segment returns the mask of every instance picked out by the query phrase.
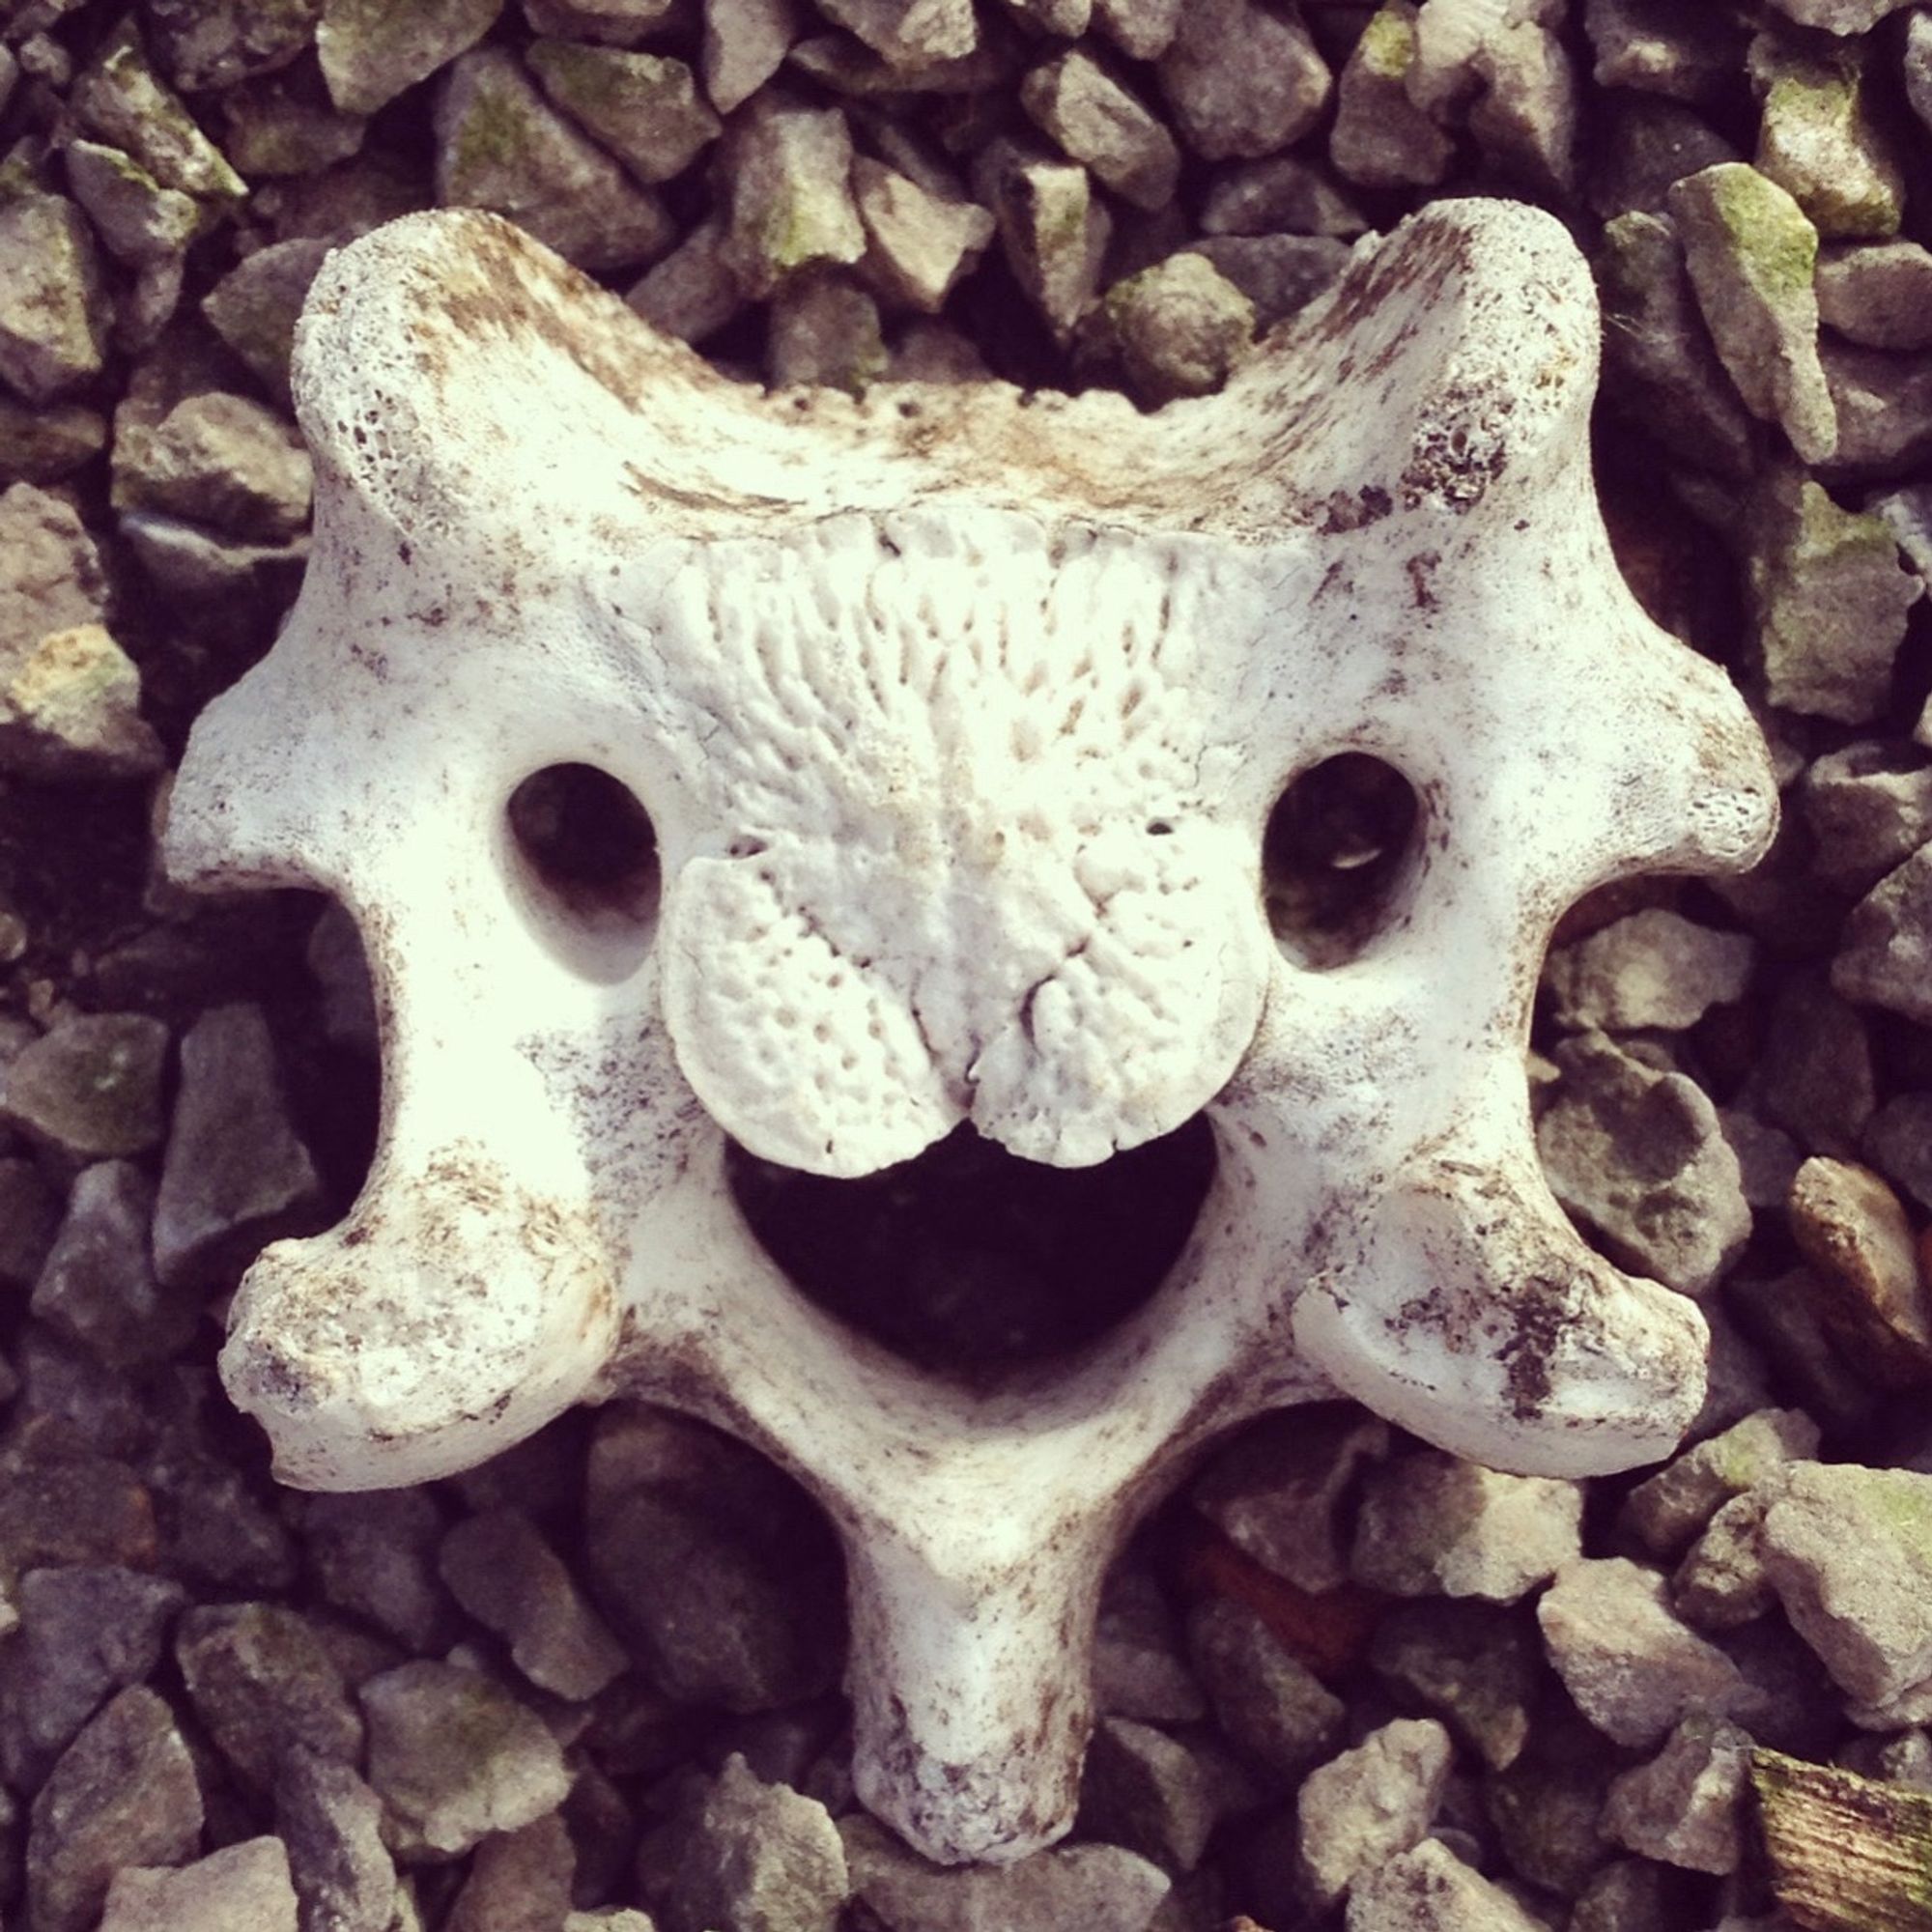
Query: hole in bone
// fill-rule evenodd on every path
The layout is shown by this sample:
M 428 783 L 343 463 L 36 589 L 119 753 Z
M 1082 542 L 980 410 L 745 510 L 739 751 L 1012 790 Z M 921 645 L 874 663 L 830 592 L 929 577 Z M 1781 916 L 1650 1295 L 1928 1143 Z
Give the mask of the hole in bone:
M 1022 1160 L 964 1124 L 912 1160 L 856 1179 L 819 1177 L 769 1162 L 729 1142 L 725 1155 L 729 1185 L 751 1230 L 789 1279 L 810 1300 L 922 1370 L 978 1386 L 1097 1341 L 1151 1299 L 1184 1247 L 1212 1179 L 1216 1160 L 1212 1129 L 1202 1115 L 1172 1132 L 1087 1169 L 1061 1169 Z
M 526 902 L 537 915 L 542 933 L 571 964 L 596 978 L 620 979 L 641 961 L 655 922 L 660 887 L 660 867 L 655 831 L 642 804 L 622 782 L 593 765 L 572 762 L 547 766 L 526 778 L 511 794 L 504 811 Z
M 1268 819 L 1263 841 L 1264 891 L 1276 939 L 1293 959 L 1317 968 L 1338 965 L 1356 955 L 1389 920 L 1416 847 L 1420 809 L 1415 789 L 1394 766 L 1368 753 L 1350 752 L 1334 754 L 1301 772 L 1285 787 Z

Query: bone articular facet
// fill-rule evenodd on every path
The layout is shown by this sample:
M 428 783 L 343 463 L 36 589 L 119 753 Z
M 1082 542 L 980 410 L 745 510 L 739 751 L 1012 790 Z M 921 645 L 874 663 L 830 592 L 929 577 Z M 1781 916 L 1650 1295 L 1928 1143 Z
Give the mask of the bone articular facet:
M 308 884 L 339 895 L 360 926 L 382 1014 L 384 1107 L 375 1167 L 346 1223 L 266 1251 L 237 1295 L 222 1372 L 294 1485 L 358 1490 L 439 1477 L 491 1457 L 578 1401 L 638 1395 L 712 1420 L 773 1457 L 813 1492 L 842 1534 L 850 1584 L 858 1790 L 867 1804 L 938 1860 L 1015 1860 L 1065 1831 L 1090 1721 L 1089 1645 L 1102 1567 L 1206 1438 L 1265 1409 L 1345 1392 L 1433 1442 L 1514 1470 L 1583 1476 L 1665 1455 L 1700 1405 L 1706 1328 L 1691 1302 L 1602 1262 L 1569 1229 L 1536 1168 L 1522 1066 L 1534 983 L 1554 918 L 1588 888 L 1636 871 L 1741 869 L 1769 840 L 1776 798 L 1762 740 L 1721 672 L 1648 622 L 1618 577 L 1593 494 L 1587 440 L 1599 322 L 1585 265 L 1553 218 L 1505 202 L 1440 202 L 1377 242 L 1217 395 L 1141 415 L 1117 395 L 1026 396 L 1002 384 L 768 394 L 725 379 L 498 218 L 461 211 L 407 216 L 329 258 L 298 328 L 295 391 L 318 477 L 314 560 L 278 643 L 198 721 L 174 794 L 165 850 L 179 877 L 211 885 Z M 1207 1112 L 1219 1166 L 1191 1240 L 1152 1300 L 1076 1357 L 986 1391 L 922 1372 L 842 1325 L 795 1290 L 748 1231 L 725 1181 L 725 1138 L 795 1169 L 856 1177 L 909 1158 L 963 1122 L 1028 1160 L 1081 1166 Z M 1395 765 L 1420 801 L 1414 847 L 1380 925 L 1350 956 L 1320 964 L 1274 939 L 1262 889 L 1263 828 L 1292 777 L 1343 750 Z M 663 868 L 657 907 L 581 914 L 533 881 L 506 826 L 506 801 L 528 775 L 566 761 L 601 767 L 648 809 Z

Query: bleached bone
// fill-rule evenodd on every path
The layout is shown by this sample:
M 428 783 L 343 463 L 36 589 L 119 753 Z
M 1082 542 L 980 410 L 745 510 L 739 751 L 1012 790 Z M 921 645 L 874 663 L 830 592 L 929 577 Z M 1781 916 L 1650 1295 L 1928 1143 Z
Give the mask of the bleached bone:
M 173 800 L 168 860 L 186 880 L 326 887 L 359 922 L 378 991 L 385 1057 L 380 1151 L 344 1225 L 267 1251 L 237 1297 L 223 1373 L 295 1485 L 354 1490 L 441 1476 L 497 1453 L 577 1401 L 637 1394 L 710 1418 L 796 1472 L 839 1526 L 850 1571 L 859 1790 L 867 1803 L 937 1859 L 1017 1859 L 1067 1827 L 1090 1714 L 1088 1648 L 1101 1566 L 1203 1439 L 1261 1410 L 1345 1391 L 1438 1445 L 1516 1470 L 1583 1475 L 1662 1456 L 1699 1406 L 1705 1328 L 1692 1304 L 1589 1253 L 1555 1208 L 1533 1159 L 1522 1062 L 1533 987 L 1552 922 L 1585 889 L 1634 870 L 1739 868 L 1768 840 L 1776 797 L 1761 740 L 1722 674 L 1646 621 L 1617 575 L 1594 501 L 1586 442 L 1598 323 L 1585 265 L 1550 217 L 1491 201 L 1437 204 L 1357 255 L 1340 284 L 1217 395 L 1142 416 L 1117 396 L 1024 397 L 1004 385 L 767 395 L 725 380 L 503 222 L 469 212 L 408 216 L 334 255 L 318 279 L 299 330 L 295 385 L 318 477 L 314 562 L 274 650 L 198 722 Z M 1191 1241 L 1151 1301 L 1074 1359 L 978 1392 L 911 1367 L 808 1301 L 750 1235 L 725 1181 L 725 1141 L 814 1173 L 855 1177 L 908 1158 L 964 1121 L 1027 1159 L 1074 1167 L 1207 1112 L 1220 1163 Z M 1420 835 L 1382 927 L 1354 957 L 1321 968 L 1274 941 L 1262 892 L 1263 827 L 1291 777 L 1342 750 L 1370 752 L 1406 774 L 1420 801 Z M 578 918 L 532 880 L 506 825 L 506 800 L 527 775 L 563 761 L 602 767 L 648 808 L 662 853 L 660 911 Z

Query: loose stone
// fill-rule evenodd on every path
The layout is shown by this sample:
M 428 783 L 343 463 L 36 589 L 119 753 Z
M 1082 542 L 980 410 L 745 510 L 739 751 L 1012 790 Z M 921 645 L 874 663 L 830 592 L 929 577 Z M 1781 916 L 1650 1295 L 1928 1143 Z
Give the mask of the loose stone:
M 869 242 L 860 270 L 884 295 L 923 313 L 937 314 L 957 282 L 974 268 L 996 230 L 990 213 L 959 195 L 943 195 L 871 156 L 857 156 L 852 163 L 852 192 Z
M 1221 386 L 1250 350 L 1255 327 L 1255 305 L 1203 256 L 1183 251 L 1115 284 L 1103 298 L 1102 313 L 1118 347 L 1129 383 L 1145 400 L 1158 404 L 1178 397 L 1207 395 Z
M 1920 1024 L 1932 1024 L 1932 845 L 1921 847 L 1881 881 L 1851 912 L 1843 927 L 1841 947 L 1831 968 L 1832 986 L 1846 999 L 1901 1012 Z
M 397 1912 L 397 1881 L 394 1863 L 383 1839 L 383 1804 L 353 1766 L 296 1746 L 284 1755 L 275 1787 L 275 1827 L 286 1845 L 305 1932 L 390 1932 Z
M 1179 1632 L 1159 1583 L 1151 1573 L 1134 1565 L 1116 1565 L 1103 1587 L 1095 1630 L 1093 1677 L 1095 1704 L 1100 1714 L 1156 1722 L 1189 1722 L 1203 1718 L 1207 1708 L 1200 1688 L 1180 1654 Z
M 0 768 L 33 779 L 56 781 L 131 779 L 151 775 L 166 762 L 163 747 L 140 712 L 140 672 L 107 630 L 99 624 L 47 632 L 24 651 L 0 650 Z
M 1551 953 L 1544 981 L 1553 998 L 1557 1024 L 1614 1032 L 1657 1028 L 1677 1031 L 1695 1025 L 1712 1006 L 1739 1001 L 1748 980 L 1756 948 L 1747 935 L 1713 930 L 1665 908 L 1649 908 L 1613 923 L 1583 939 Z
M 1910 0 L 1773 0 L 1780 13 L 1801 26 L 1819 28 L 1841 37 L 1862 34 L 1903 6 L 1910 4 Z
M 551 99 L 623 162 L 639 181 L 654 185 L 680 174 L 719 134 L 723 124 L 698 93 L 692 70 L 678 59 L 541 39 L 533 43 L 525 58 Z
M 1586 0 L 1583 24 L 1596 59 L 1592 77 L 1599 88 L 1638 90 L 1688 101 L 1703 100 L 1731 84 L 1743 61 L 1743 35 L 1734 22 L 1703 14 L 1683 12 L 1664 0 Z
M 768 1784 L 753 1776 L 741 1755 L 733 1754 L 706 1792 L 685 1833 L 663 1915 L 668 1932 L 708 1932 L 717 1925 L 769 1927 L 771 1932 L 835 1932 L 852 1889 L 839 1831 L 823 1805 L 782 1785 Z
M 105 421 L 97 412 L 70 402 L 33 410 L 0 390 L 0 484 L 58 482 L 85 466 L 105 449 L 107 432 Z M 8 306 L 4 270 L 0 268 L 0 381 L 12 381 L 6 372 L 5 317 Z M 5 212 L 0 210 L 0 229 L 5 227 Z
M 688 343 L 697 343 L 724 327 L 745 307 L 747 297 L 726 259 L 726 228 L 721 220 L 713 216 L 703 221 L 626 293 L 626 300 L 645 321 Z
M 156 183 L 223 209 L 247 197 L 247 185 L 179 99 L 152 70 L 133 15 L 129 15 L 101 44 L 93 61 L 75 80 L 69 100 L 80 122 L 109 147 L 125 151 Z
M 1893 241 L 1822 251 L 1815 278 L 1821 321 L 1854 342 L 1883 350 L 1922 350 L 1932 346 L 1932 252 L 1911 241 Z
M 202 301 L 202 312 L 216 332 L 266 386 L 281 396 L 287 393 L 294 327 L 310 285 L 329 248 L 328 242 L 313 237 L 270 244 L 242 262 L 218 280 Z
M 420 0 L 402 8 L 384 0 L 326 0 L 315 42 L 324 78 L 337 109 L 349 114 L 369 115 L 470 49 L 489 30 L 502 10 L 503 0 Z
M 796 0 L 703 0 L 701 71 L 712 105 L 722 115 L 728 115 L 757 93 L 777 71 L 801 31 Z
M 598 270 L 634 267 L 659 254 L 671 239 L 671 223 L 660 201 L 547 102 L 511 52 L 493 45 L 461 55 L 448 70 L 435 106 L 437 199 L 441 206 L 484 207 L 505 215 L 580 268 Z
M 1179 30 L 1185 0 L 1094 0 L 1093 22 L 1099 31 L 1113 40 L 1122 52 L 1137 61 L 1156 61 L 1167 51 Z
M 1068 343 L 1076 325 L 1094 304 L 1112 223 L 1085 169 L 1076 164 L 1053 162 L 1003 139 L 982 150 L 975 178 L 979 199 L 994 213 L 1008 264 L 1060 343 Z
M 179 255 L 193 238 L 202 222 L 202 210 L 192 197 L 162 185 L 122 151 L 88 141 L 74 141 L 64 156 L 70 190 L 91 219 L 99 236 L 118 260 L 139 269 Z
M 972 52 L 978 41 L 978 30 L 971 0 L 819 0 L 819 11 L 835 23 L 847 29 L 895 67 L 915 68 L 930 62 L 958 58 Z
M 136 1155 L 156 1147 L 162 1135 L 161 1083 L 169 1034 L 163 1023 L 139 1013 L 84 1014 L 63 1021 L 18 1054 L 7 1068 L 0 1090 L 0 1115 L 59 1158 L 78 1163 Z
M 369 1678 L 358 1690 L 368 1725 L 368 1780 L 389 1807 L 398 1850 L 458 1856 L 493 1833 L 515 1831 L 557 1807 L 568 1794 L 570 1781 L 557 1743 L 545 1723 L 492 1678 L 451 1664 L 421 1660 Z
M 178 1869 L 130 1864 L 114 1873 L 99 1932 L 177 1932 L 191 1926 L 195 1932 L 298 1932 L 298 1902 L 285 1847 L 275 1836 L 261 1836 L 231 1845 Z
M 1747 406 L 1761 419 L 1780 424 L 1802 460 L 1815 464 L 1831 458 L 1838 441 L 1836 416 L 1817 350 L 1818 310 L 1813 285 L 1818 233 L 1795 199 L 1777 184 L 1744 163 L 1722 163 L 1680 180 L 1669 191 L 1668 206 L 1682 239 L 1688 271 L 1719 355 Z
M 131 1163 L 118 1160 L 96 1163 L 81 1171 L 70 1195 L 67 1212 L 35 1287 L 31 1308 L 36 1315 L 113 1367 L 124 1369 L 167 1358 L 185 1345 L 202 1316 L 198 1297 L 167 1293 L 156 1277 L 149 1244 L 155 1189 L 145 1174 Z
M 1152 1725 L 1117 1717 L 1104 1718 L 1094 1733 L 1083 1770 L 1078 1829 L 1084 1834 L 1132 1851 L 1171 1872 L 1190 1872 L 1198 1866 L 1221 1810 L 1220 1783 L 1212 1768 L 1186 1744 Z
M 1932 1211 L 1932 1093 L 1920 1090 L 1897 1094 L 1875 1113 L 1868 1126 L 1865 1145 L 1872 1161 L 1895 1184 L 1911 1195 L 1920 1207 Z
M 626 46 L 639 44 L 656 29 L 676 19 L 682 0 L 523 0 L 523 14 L 536 34 Z
M 1676 1867 L 1720 1875 L 1736 1870 L 1742 1856 L 1744 1805 L 1754 1741 L 1747 1732 L 1720 1719 L 1691 1717 L 1680 1723 L 1656 1758 L 1615 1778 L 1604 1813 L 1605 1833 L 1629 1849 Z
M 1719 1507 L 1767 1480 L 1786 1463 L 1814 1456 L 1819 1440 L 1819 1426 L 1801 1409 L 1764 1409 L 1689 1449 L 1629 1494 L 1620 1520 L 1654 1555 L 1665 1558 L 1677 1557 L 1703 1532 Z
M 1799 797 L 1815 843 L 1812 870 L 1836 888 L 1862 893 L 1932 838 L 1932 766 L 1921 752 L 1868 739 L 1813 760 L 1800 783 Z
M 1537 1606 L 1550 1661 L 1576 1703 L 1592 1724 L 1622 1746 L 1655 1748 L 1677 1722 L 1694 1712 L 1744 1717 L 1755 1695 L 1731 1658 L 1680 1622 L 1666 1605 L 1664 1577 L 1624 1558 L 1578 1558 L 1566 1566 Z
M 1155 69 L 1180 139 L 1202 158 L 1259 157 L 1288 147 L 1311 129 L 1327 104 L 1332 83 L 1328 70 L 1298 16 L 1266 13 L 1252 0 L 1190 0 L 1182 9 L 1176 36 Z
M 1337 170 L 1350 181 L 1370 187 L 1431 185 L 1442 180 L 1454 154 L 1454 141 L 1411 99 L 1406 83 L 1417 50 L 1415 0 L 1385 0 L 1364 29 L 1339 78 L 1335 119 L 1329 134 L 1329 153 Z
M 729 183 L 730 215 L 722 256 L 748 295 L 762 298 L 787 277 L 813 264 L 854 264 L 864 255 L 867 237 L 851 193 L 852 147 L 845 117 L 837 107 L 813 108 L 772 95 L 763 95 L 733 125 L 725 139 L 724 164 Z
M 1864 1023 L 1856 1009 L 1837 997 L 1822 975 L 1804 971 L 1790 978 L 1773 1001 L 1765 1049 L 1749 1089 L 1755 1105 L 1793 1134 L 1803 1149 L 1845 1158 L 1855 1153 L 1875 1106 L 1875 1078 Z
M 211 391 L 187 396 L 152 428 L 124 418 L 114 450 L 114 506 L 121 510 L 146 510 L 186 518 L 243 538 L 273 542 L 293 536 L 308 520 L 312 476 L 311 460 L 294 430 L 266 407 L 239 395 Z
M 1396 1608 L 1379 1622 L 1369 1657 L 1375 1670 L 1391 1688 L 1430 1709 L 1492 1770 L 1506 1770 L 1520 1754 L 1529 1736 L 1531 1714 L 1547 1679 L 1539 1641 L 1520 1614 L 1480 1602 L 1433 1601 Z
M 62 196 L 25 191 L 0 201 L 0 378 L 29 403 L 45 403 L 99 374 L 104 364 L 106 308 L 92 233 L 80 212 Z
M 476 1848 L 465 1883 L 452 1903 L 442 1932 L 521 1932 L 521 1928 L 561 1927 L 569 1914 L 578 1860 L 570 1830 L 560 1811 L 553 1811 L 522 1828 L 487 1838 Z
M 1833 1340 L 1860 1370 L 1883 1388 L 1911 1388 L 1932 1382 L 1932 1309 L 1922 1283 L 1916 1236 L 1898 1200 L 1876 1173 L 1854 1163 L 1813 1157 L 1799 1170 L 1788 1203 L 1792 1236 L 1825 1292 L 1822 1311 Z
M 773 295 L 767 320 L 766 381 L 774 388 L 797 384 L 834 387 L 857 398 L 885 374 L 888 362 L 877 304 L 870 293 L 838 270 L 818 269 L 789 278 Z
M 447 1612 L 437 1570 L 437 1554 L 444 1530 L 443 1517 L 433 1493 L 421 1488 L 362 1493 L 322 1494 L 308 1500 L 302 1519 L 303 1537 L 318 1587 L 327 1602 L 377 1626 L 412 1652 L 428 1651 L 436 1642 Z
M 1296 1800 L 1298 1868 L 1303 1893 L 1318 1910 L 1329 1907 L 1390 1859 L 1419 1842 L 1435 1817 L 1454 1756 L 1447 1732 L 1434 1719 L 1399 1719 L 1378 1729 L 1356 1747 L 1316 1769 L 1304 1779 Z
M 1582 1492 L 1571 1482 L 1494 1471 L 1433 1449 L 1420 1449 L 1371 1469 L 1364 1484 L 1350 1561 L 1350 1573 L 1357 1582 L 1403 1597 L 1446 1596 L 1508 1604 L 1547 1580 L 1578 1553 Z
M 1202 256 L 1252 304 L 1256 327 L 1262 331 L 1301 309 L 1340 279 L 1350 252 L 1341 241 L 1325 237 L 1279 234 L 1275 235 L 1208 237 L 1179 252 Z
M 1297 156 L 1279 156 L 1261 160 L 1236 163 L 1217 172 L 1202 203 L 1198 225 L 1204 236 L 1265 236 L 1280 233 L 1349 240 L 1367 232 L 1368 221 L 1327 175 Z
M 368 126 L 363 116 L 337 112 L 326 93 L 299 71 L 294 77 L 277 75 L 228 90 L 220 97 L 225 128 L 224 149 L 232 163 L 246 179 L 316 176 L 360 152 Z
M 1498 1887 L 1468 1866 L 1437 1840 L 1426 1839 L 1364 1878 L 1350 1895 L 1345 1920 L 1346 1932 L 1545 1932 L 1545 1928 Z
M 1074 49 L 1034 68 L 1020 84 L 1020 101 L 1028 114 L 1072 159 L 1084 163 L 1104 184 L 1140 209 L 1155 211 L 1174 199 L 1180 156 L 1171 136 L 1139 100 L 1087 53 Z
M 165 1700 L 139 1684 L 119 1692 L 70 1745 L 34 1801 L 26 1855 L 26 1896 L 35 1932 L 95 1932 L 114 1872 L 128 1865 L 178 1863 L 198 1851 L 203 1822 L 202 1799 L 190 1755 Z
M 1827 337 L 1820 344 L 1820 358 L 1837 422 L 1837 440 L 1832 461 L 1846 471 L 1892 474 L 1917 464 L 1932 447 L 1932 360 L 1923 355 L 1894 354 Z
M 1787 189 L 1823 238 L 1881 240 L 1898 233 L 1904 203 L 1904 177 L 1866 105 L 1861 62 L 1843 49 L 1814 57 L 1766 34 L 1752 45 L 1751 75 L 1763 93 L 1756 166 L 1763 175 Z
M 1196 1606 L 1188 1621 L 1189 1646 L 1198 1674 L 1223 1731 L 1235 1743 L 1281 1777 L 1293 1779 L 1335 1747 L 1346 1718 L 1346 1707 L 1302 1664 L 1291 1655 L 1252 1609 L 1230 1599 L 1210 1596 Z

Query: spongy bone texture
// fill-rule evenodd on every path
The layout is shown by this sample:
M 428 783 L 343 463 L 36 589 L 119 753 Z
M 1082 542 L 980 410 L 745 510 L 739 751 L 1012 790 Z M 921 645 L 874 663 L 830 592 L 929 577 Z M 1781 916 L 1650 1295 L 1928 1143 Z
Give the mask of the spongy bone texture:
M 298 335 L 296 393 L 319 473 L 314 563 L 276 647 L 198 722 L 174 796 L 166 850 L 185 879 L 325 886 L 359 922 L 383 1014 L 384 1112 L 372 1175 L 343 1226 L 266 1252 L 237 1296 L 223 1373 L 297 1485 L 362 1489 L 435 1477 L 486 1459 L 579 1400 L 636 1394 L 715 1420 L 796 1472 L 836 1520 L 847 1554 L 860 1795 L 935 1858 L 1016 1859 L 1066 1829 L 1091 1716 L 1086 1653 L 1104 1562 L 1206 1436 L 1269 1407 L 1344 1392 L 1439 1445 L 1512 1469 L 1580 1475 L 1662 1456 L 1699 1405 L 1705 1330 L 1694 1305 L 1591 1254 L 1554 1207 L 1531 1152 L 1522 1063 L 1533 985 L 1553 919 L 1585 889 L 1634 870 L 1738 868 L 1770 838 L 1776 796 L 1761 740 L 1720 673 L 1645 620 L 1617 575 L 1593 497 L 1586 446 L 1598 322 L 1584 264 L 1548 216 L 1488 200 L 1438 204 L 1359 251 L 1341 282 L 1216 396 L 1140 415 L 1117 396 L 1024 396 L 1003 385 L 767 394 L 726 381 L 500 220 L 466 212 L 408 216 L 329 259 Z M 725 1183 L 726 1136 L 774 1162 L 847 1177 L 904 1160 L 964 1122 L 1026 1159 L 1075 1167 L 1206 1112 L 1219 1163 L 1193 1236 L 1154 1298 L 1075 1359 L 989 1389 L 921 1371 L 842 1326 L 794 1289 L 748 1232 Z M 1398 767 L 1420 800 L 1416 843 L 1377 932 L 1345 958 L 1276 942 L 1261 890 L 1264 827 L 1293 776 L 1344 750 Z M 648 808 L 662 866 L 655 904 L 572 904 L 534 877 L 506 827 L 506 801 L 528 774 L 566 761 L 601 767 Z

